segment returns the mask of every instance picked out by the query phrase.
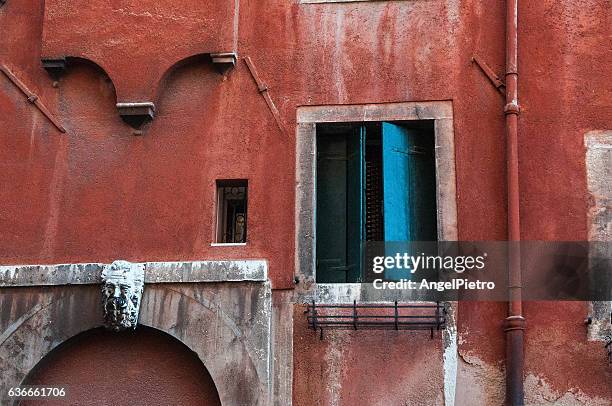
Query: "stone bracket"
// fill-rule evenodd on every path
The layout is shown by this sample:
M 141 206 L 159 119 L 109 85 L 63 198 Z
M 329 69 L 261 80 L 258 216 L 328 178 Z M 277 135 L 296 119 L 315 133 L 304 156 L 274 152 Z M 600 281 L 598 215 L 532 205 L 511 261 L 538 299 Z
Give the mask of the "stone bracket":
M 67 64 L 67 61 L 65 57 L 60 57 L 56 58 L 41 58 L 42 65 L 52 79 L 58 81 L 65 72 Z
M 153 102 L 124 102 L 116 104 L 117 108 L 122 119 L 133 128 L 138 129 L 144 124 L 149 122 L 155 117 L 155 106 Z
M 235 67 L 237 60 L 237 54 L 234 52 L 222 52 L 218 53 L 211 53 L 210 55 L 213 63 L 216 68 L 220 73 L 225 74 L 229 70 Z

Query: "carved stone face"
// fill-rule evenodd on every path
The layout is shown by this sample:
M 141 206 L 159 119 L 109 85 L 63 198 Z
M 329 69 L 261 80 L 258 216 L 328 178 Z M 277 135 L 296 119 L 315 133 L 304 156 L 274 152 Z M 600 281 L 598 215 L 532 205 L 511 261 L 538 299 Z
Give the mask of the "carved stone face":
M 119 331 L 136 328 L 141 298 L 144 285 L 144 264 L 135 264 L 125 261 L 115 261 L 111 264 L 105 266 L 102 272 L 102 278 L 103 284 L 102 288 L 104 319 L 106 327 L 115 331 Z

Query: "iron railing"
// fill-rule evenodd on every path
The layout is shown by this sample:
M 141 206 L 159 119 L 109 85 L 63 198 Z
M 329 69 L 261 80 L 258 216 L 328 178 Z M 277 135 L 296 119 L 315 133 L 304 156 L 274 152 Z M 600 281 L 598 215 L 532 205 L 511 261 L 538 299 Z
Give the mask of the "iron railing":
M 439 302 L 435 303 L 409 304 L 400 304 L 396 301 L 392 304 L 357 304 L 356 300 L 352 304 L 317 304 L 315 300 L 307 305 L 305 312 L 309 328 L 320 332 L 320 338 L 323 339 L 323 329 L 332 329 L 373 330 L 430 330 L 432 339 L 436 330 L 445 329 L 447 311 L 445 306 Z

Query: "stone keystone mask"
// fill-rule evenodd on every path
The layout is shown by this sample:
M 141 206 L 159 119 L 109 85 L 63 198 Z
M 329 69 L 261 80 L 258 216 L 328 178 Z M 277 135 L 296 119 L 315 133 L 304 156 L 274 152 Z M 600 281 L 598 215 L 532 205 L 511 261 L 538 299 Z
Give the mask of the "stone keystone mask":
M 125 261 L 118 260 L 109 265 L 105 265 L 102 272 L 102 280 L 103 284 L 102 289 L 103 301 L 104 321 L 106 328 L 116 331 L 121 331 L 129 329 L 135 329 L 137 324 L 141 298 L 144 286 L 144 265 L 132 263 Z

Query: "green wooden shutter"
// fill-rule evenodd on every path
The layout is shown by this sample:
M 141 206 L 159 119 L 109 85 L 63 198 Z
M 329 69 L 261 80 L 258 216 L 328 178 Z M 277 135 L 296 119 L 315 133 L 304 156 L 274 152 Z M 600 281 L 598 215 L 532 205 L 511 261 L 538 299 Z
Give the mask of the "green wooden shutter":
M 346 237 L 347 243 L 347 281 L 356 282 L 361 279 L 362 262 L 361 257 L 361 242 L 365 240 L 364 232 L 365 212 L 365 127 L 362 126 L 354 131 L 347 141 L 347 152 L 348 156 L 347 165 L 347 233 Z
M 342 135 L 326 135 L 317 142 L 317 167 L 316 186 L 317 194 L 316 217 L 316 231 L 317 281 L 326 283 L 333 282 L 345 282 L 346 278 L 347 240 L 347 219 L 346 215 L 347 191 L 346 185 L 347 179 L 347 138 Z
M 361 243 L 364 239 L 364 203 L 365 143 L 365 128 L 361 127 L 354 131 L 321 137 L 317 143 L 317 197 L 316 220 L 317 236 L 316 240 L 317 260 L 317 282 L 356 282 L 360 280 L 362 270 Z

